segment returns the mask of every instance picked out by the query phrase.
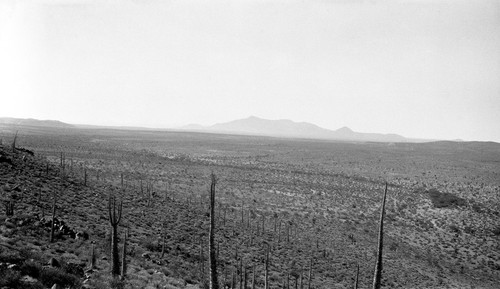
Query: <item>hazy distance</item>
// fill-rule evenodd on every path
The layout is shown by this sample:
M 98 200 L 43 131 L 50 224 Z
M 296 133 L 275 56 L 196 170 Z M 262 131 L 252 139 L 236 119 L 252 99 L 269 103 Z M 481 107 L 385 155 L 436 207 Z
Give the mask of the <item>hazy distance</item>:
M 161 127 L 177 127 L 191 123 L 210 125 L 245 118 L 252 115 L 271 120 L 284 119 L 312 123 L 326 129 L 335 130 L 345 126 L 357 132 L 389 133 L 414 138 L 500 141 L 500 1 L 251 1 L 67 0 L 0 1 L 0 116 L 59 120 L 67 123 L 84 124 Z

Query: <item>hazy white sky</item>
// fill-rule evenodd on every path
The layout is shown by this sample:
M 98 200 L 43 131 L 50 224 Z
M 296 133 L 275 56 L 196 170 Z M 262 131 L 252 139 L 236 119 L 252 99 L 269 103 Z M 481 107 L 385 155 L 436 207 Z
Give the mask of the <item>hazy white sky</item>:
M 250 116 L 311 122 L 331 130 L 346 126 L 361 132 L 397 133 L 409 137 L 500 141 L 500 1 L 389 1 L 319 1 L 253 1 L 67 0 L 0 0 L 0 116 L 62 120 L 71 123 L 165 127 L 191 123 L 212 124 Z

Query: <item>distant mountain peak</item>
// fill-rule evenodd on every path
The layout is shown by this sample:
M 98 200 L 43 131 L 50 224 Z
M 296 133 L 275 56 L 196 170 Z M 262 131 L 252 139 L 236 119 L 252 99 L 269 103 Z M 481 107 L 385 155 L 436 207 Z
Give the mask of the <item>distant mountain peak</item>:
M 337 130 L 335 131 L 337 132 L 347 133 L 351 133 L 355 132 L 348 127 L 345 126 Z
M 252 115 L 246 118 L 239 119 L 206 127 L 204 131 L 211 132 L 220 133 L 267 136 L 316 139 L 339 140 L 369 142 L 405 142 L 409 140 L 399 135 L 393 134 L 362 133 L 356 132 L 347 127 L 343 127 L 335 131 L 323 128 L 311 123 L 305 122 L 296 122 L 288 119 L 268 120 Z

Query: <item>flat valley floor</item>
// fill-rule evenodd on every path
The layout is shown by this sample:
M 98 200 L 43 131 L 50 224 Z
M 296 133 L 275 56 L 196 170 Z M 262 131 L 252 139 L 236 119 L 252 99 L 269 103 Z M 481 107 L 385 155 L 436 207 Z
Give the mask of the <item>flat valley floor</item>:
M 358 143 L 210 134 L 169 131 L 145 131 L 98 129 L 66 129 L 2 126 L 0 130 L 2 141 L 1 151 L 12 163 L 0 163 L 0 186 L 3 201 L 15 196 L 15 215 L 7 218 L 3 213 L 0 222 L 0 263 L 25 263 L 24 257 L 45 262 L 50 257 L 82 267 L 88 266 L 91 242 L 96 242 L 97 268 L 79 275 L 75 284 L 89 288 L 106 288 L 109 277 L 109 226 L 107 203 L 110 192 L 123 201 L 123 218 L 119 232 L 129 231 L 127 279 L 121 284 L 127 288 L 175 288 L 200 287 L 208 272 L 208 216 L 210 173 L 215 173 L 218 179 L 216 190 L 216 215 L 219 270 L 220 282 L 230 286 L 235 278 L 237 283 L 247 275 L 248 285 L 252 284 L 254 270 L 257 289 L 263 287 L 264 249 L 268 243 L 271 248 L 269 280 L 272 288 L 290 287 L 295 288 L 352 288 L 359 263 L 359 288 L 370 288 L 375 262 L 379 211 L 385 182 L 389 183 L 385 220 L 383 288 L 500 288 L 500 144 L 482 142 L 385 143 Z M 75 230 L 89 233 L 89 240 L 75 240 L 63 235 L 54 243 L 48 243 L 48 231 L 35 222 L 50 213 L 54 191 L 58 201 L 58 217 Z M 34 156 L 19 150 L 13 153 L 10 145 L 17 130 L 16 147 L 34 151 Z M 31 284 L 47 284 L 40 277 Z M 19 278 L 27 273 L 20 270 Z

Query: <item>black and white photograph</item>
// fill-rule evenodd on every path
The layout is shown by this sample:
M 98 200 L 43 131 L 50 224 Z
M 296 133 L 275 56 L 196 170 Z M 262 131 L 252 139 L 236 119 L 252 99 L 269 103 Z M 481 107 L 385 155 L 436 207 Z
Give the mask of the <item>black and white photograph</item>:
M 500 289 L 500 0 L 0 0 L 0 289 L 385 289 Z

